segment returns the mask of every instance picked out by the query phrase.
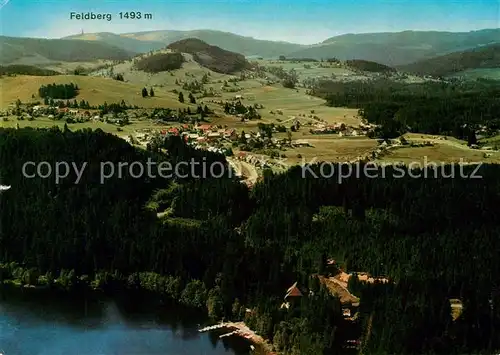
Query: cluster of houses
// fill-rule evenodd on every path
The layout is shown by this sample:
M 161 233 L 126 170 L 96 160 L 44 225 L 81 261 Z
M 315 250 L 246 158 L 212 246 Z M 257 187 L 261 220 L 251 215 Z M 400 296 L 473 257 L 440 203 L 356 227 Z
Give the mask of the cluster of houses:
M 26 118 L 39 117 L 46 117 L 50 119 L 54 119 L 56 115 L 59 116 L 62 114 L 64 118 L 71 118 L 79 120 L 91 120 L 93 115 L 89 110 L 78 109 L 72 108 L 59 108 L 48 106 L 37 105 L 30 107 L 32 108 L 28 107 L 22 111 L 23 115 L 22 116 Z M 93 118 L 100 118 L 98 115 Z
M 237 134 L 235 129 L 222 128 L 221 126 L 215 126 L 207 124 L 204 124 L 192 126 L 185 124 L 178 127 L 173 127 L 166 129 L 161 130 L 160 133 L 162 135 L 166 135 L 183 136 L 186 141 L 190 143 L 196 142 L 201 143 L 218 141 L 222 139 L 228 141 L 232 141 L 237 139 Z
M 266 168 L 270 168 L 271 167 L 271 163 L 270 159 L 269 159 L 264 156 L 257 157 L 256 155 L 250 154 L 247 152 L 240 152 L 234 157 L 239 160 L 244 161 L 256 167 L 264 169 Z
M 228 143 L 232 143 L 238 141 L 243 137 L 233 128 L 225 128 L 221 126 L 206 124 L 191 125 L 184 124 L 177 127 L 166 128 L 158 130 L 146 129 L 141 131 L 151 136 L 154 133 L 164 136 L 169 135 L 182 136 L 187 143 L 193 145 L 205 145 L 210 144 L 214 145 Z M 297 147 L 312 146 L 305 140 L 298 140 L 290 141 L 285 138 L 281 139 L 275 138 L 266 138 L 261 132 L 251 131 L 245 134 L 245 140 L 249 143 L 266 140 L 266 142 L 277 148 L 286 147 Z M 139 140 L 147 138 L 143 134 Z
M 311 290 L 307 290 L 303 287 L 299 286 L 296 281 L 292 286 L 287 289 L 284 297 L 284 301 L 281 306 L 281 309 L 289 309 L 301 304 L 300 301 L 303 297 L 311 296 L 315 293 Z M 345 320 L 353 321 L 358 318 L 359 313 L 356 313 L 353 317 L 351 314 L 352 307 L 344 306 L 342 309 L 343 316 Z M 346 341 L 345 348 L 349 348 L 354 349 L 359 348 L 360 344 L 361 343 L 359 339 L 351 339 Z
M 376 127 L 375 125 L 362 123 L 359 124 L 359 127 L 348 126 L 343 123 L 336 123 L 331 125 L 321 124 L 317 124 L 314 128 L 310 129 L 310 134 L 337 134 L 340 136 L 357 136 L 366 135 L 372 130 Z
M 181 136 L 186 143 L 198 149 L 205 149 L 211 151 L 224 153 L 228 150 L 222 147 L 226 143 L 231 143 L 239 138 L 235 129 L 225 128 L 218 126 L 206 124 L 194 125 L 183 124 L 177 127 L 173 127 L 156 130 L 154 129 L 144 129 L 136 131 L 135 138 L 142 144 L 147 144 L 154 136 Z

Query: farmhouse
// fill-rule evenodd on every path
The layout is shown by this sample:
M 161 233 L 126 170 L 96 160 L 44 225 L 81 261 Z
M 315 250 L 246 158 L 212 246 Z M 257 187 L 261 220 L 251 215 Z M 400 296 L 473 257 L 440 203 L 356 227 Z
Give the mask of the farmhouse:
M 207 134 L 207 138 L 210 140 L 214 140 L 217 139 L 221 137 L 221 134 L 217 132 L 210 132 Z
M 296 281 L 287 291 L 287 292 L 284 298 L 285 302 L 281 305 L 282 310 L 284 308 L 289 309 L 292 302 L 293 303 L 297 303 L 294 301 L 298 301 L 303 295 L 303 294 L 300 290 L 297 285 Z
M 235 129 L 228 129 L 224 131 L 223 136 L 226 138 L 231 139 L 235 139 L 233 138 L 237 137 L 237 134 Z
M 284 299 L 287 300 L 291 298 L 298 297 L 302 297 L 303 294 L 302 293 L 298 287 L 297 284 L 297 282 L 295 282 L 287 291 L 286 295 L 285 295 Z
M 292 141 L 292 145 L 298 147 L 307 147 L 312 145 L 308 142 L 304 140 L 297 140 L 293 142 Z
M 199 125 L 196 129 L 203 132 L 207 132 L 212 130 L 212 126 L 207 124 L 203 125 Z
M 169 128 L 167 132 L 172 135 L 178 136 L 179 135 L 179 131 L 178 128 L 172 127 L 173 128 Z

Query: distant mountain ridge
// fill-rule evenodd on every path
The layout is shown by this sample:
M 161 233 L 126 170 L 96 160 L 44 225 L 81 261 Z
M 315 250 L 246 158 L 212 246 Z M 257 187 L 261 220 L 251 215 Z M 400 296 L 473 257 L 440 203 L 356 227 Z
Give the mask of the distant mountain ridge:
M 354 34 L 345 34 L 329 38 L 320 43 L 312 45 L 304 45 L 293 43 L 263 40 L 243 36 L 232 33 L 214 30 L 194 30 L 188 31 L 164 30 L 117 34 L 107 32 L 103 33 L 79 34 L 52 41 L 71 41 L 58 43 L 57 55 L 53 55 L 51 50 L 40 48 L 54 46 L 48 42 L 36 46 L 33 41 L 49 41 L 40 39 L 17 38 L 15 43 L 4 40 L 5 36 L 0 38 L 2 53 L 1 59 L 4 64 L 14 62 L 21 57 L 26 56 L 63 60 L 62 58 L 75 57 L 81 60 L 108 56 L 108 59 L 117 59 L 129 55 L 154 51 L 165 47 L 172 43 L 189 38 L 195 38 L 214 46 L 250 57 L 277 58 L 282 55 L 286 57 L 324 59 L 335 57 L 341 60 L 350 60 L 354 59 L 371 61 L 394 67 L 404 65 L 454 52 L 463 51 L 500 42 L 500 28 L 465 32 L 412 31 Z M 86 43 L 80 50 L 75 52 L 75 41 L 82 41 Z M 70 52 L 79 54 L 71 56 L 64 54 L 69 43 L 73 46 Z
M 97 41 L 88 41 L 65 39 L 49 39 L 12 37 L 0 36 L 0 63 L 5 64 L 42 64 L 55 61 L 63 61 L 72 62 L 85 61 L 92 61 L 100 59 L 119 60 L 125 60 L 136 54 L 119 47 L 113 46 Z
M 107 43 L 118 46 L 123 39 L 147 42 L 151 50 L 155 50 L 176 41 L 189 38 L 197 38 L 211 45 L 247 56 L 260 56 L 268 58 L 276 58 L 282 55 L 287 57 L 323 59 L 334 57 L 343 60 L 358 59 L 376 62 L 390 66 L 409 64 L 416 61 L 450 53 L 474 48 L 485 44 L 500 43 L 500 29 L 486 29 L 477 31 L 463 32 L 412 31 L 354 34 L 347 34 L 331 37 L 318 44 L 310 45 L 304 45 L 292 43 L 261 40 L 221 31 L 209 30 L 175 31 L 166 30 L 119 34 L 114 41 L 108 39 Z M 126 50 L 139 51 L 139 47 L 129 46 Z
M 84 40 L 101 42 L 111 46 L 114 46 L 125 50 L 132 53 L 143 53 L 147 52 L 165 47 L 164 43 L 154 41 L 140 40 L 108 32 L 103 32 L 99 33 L 81 34 L 65 37 L 62 39 Z
M 451 53 L 475 48 L 485 45 L 500 43 L 500 29 L 487 29 L 478 31 L 464 32 L 415 31 L 355 34 L 346 34 L 329 38 L 321 43 L 300 50 L 289 55 L 297 57 L 325 58 L 329 56 L 334 56 L 342 60 L 357 59 L 372 61 L 391 66 L 409 64 L 417 61 Z
M 246 56 L 262 56 L 271 58 L 307 47 L 303 45 L 291 43 L 255 39 L 251 37 L 246 37 L 232 33 L 214 30 L 192 30 L 188 31 L 168 30 L 159 30 L 157 31 L 151 31 L 119 34 L 101 33 L 82 35 L 76 35 L 65 38 L 80 39 L 88 39 L 90 35 L 95 35 L 97 40 L 135 52 L 147 52 L 157 50 L 163 48 L 172 43 L 186 39 L 194 38 L 229 51 L 242 54 Z

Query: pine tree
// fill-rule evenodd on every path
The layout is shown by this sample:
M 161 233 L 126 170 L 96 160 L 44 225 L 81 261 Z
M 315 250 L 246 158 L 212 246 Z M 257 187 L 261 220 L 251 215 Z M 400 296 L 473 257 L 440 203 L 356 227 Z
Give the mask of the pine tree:
M 184 103 L 184 96 L 182 92 L 179 92 L 179 96 L 178 98 L 179 102 Z
M 148 94 L 152 97 L 154 97 L 155 93 L 154 95 L 154 91 L 152 87 L 150 90 L 150 94 Z
M 247 143 L 245 133 L 243 130 L 241 133 L 240 139 L 240 143 L 246 144 Z
M 196 100 L 192 93 L 189 93 L 189 99 L 191 104 L 196 104 Z
M 143 98 L 148 96 L 148 92 L 146 88 L 144 87 L 142 90 L 142 96 Z

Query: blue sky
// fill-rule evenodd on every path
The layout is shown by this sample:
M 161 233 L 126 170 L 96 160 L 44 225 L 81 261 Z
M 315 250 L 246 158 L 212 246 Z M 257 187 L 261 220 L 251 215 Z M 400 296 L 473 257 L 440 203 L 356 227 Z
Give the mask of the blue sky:
M 261 39 L 280 40 L 306 44 L 319 42 L 331 36 L 347 33 L 384 32 L 412 30 L 466 31 L 487 28 L 498 28 L 500 23 L 500 0 L 317 0 L 137 0 L 10 0 L 0 11 L 0 34 L 8 36 L 42 37 L 57 38 L 78 33 L 83 29 L 86 33 L 103 31 L 119 33 L 167 29 L 185 30 L 194 29 L 213 29 L 231 32 Z M 78 12 L 112 13 L 112 21 L 100 20 L 68 20 L 71 11 Z M 119 11 L 139 11 L 153 14 L 153 20 L 119 20 Z

